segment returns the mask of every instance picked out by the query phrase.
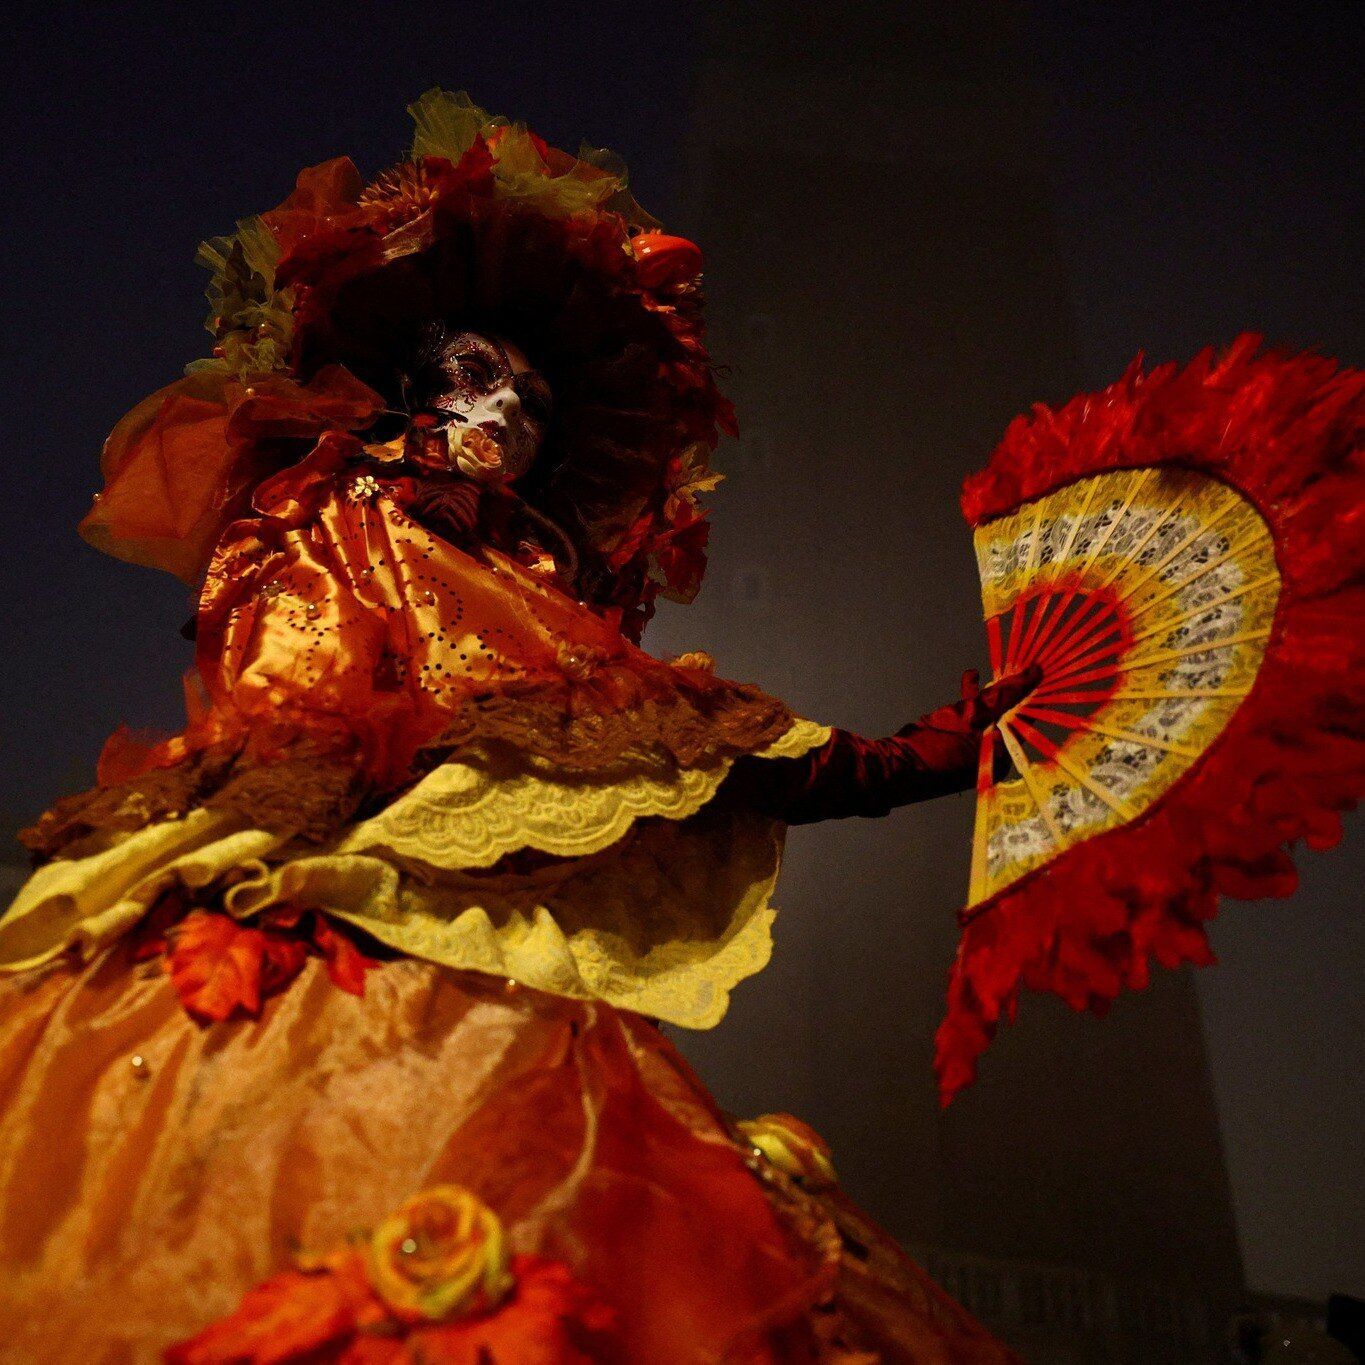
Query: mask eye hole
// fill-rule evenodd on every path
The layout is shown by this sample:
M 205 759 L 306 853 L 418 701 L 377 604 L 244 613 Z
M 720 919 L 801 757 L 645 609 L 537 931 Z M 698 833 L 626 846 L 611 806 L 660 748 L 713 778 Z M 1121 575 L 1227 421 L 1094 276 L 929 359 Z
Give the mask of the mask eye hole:
M 413 425 L 426 430 L 442 430 L 453 425 L 464 425 L 466 421 L 465 417 L 457 412 L 444 408 L 422 408 L 413 413 Z
M 504 379 L 510 367 L 498 348 L 486 339 L 470 334 L 457 339 L 446 351 L 442 366 L 456 386 L 473 391 L 488 391 Z
M 469 355 L 456 358 L 455 362 L 467 381 L 481 388 L 491 388 L 499 377 L 492 363 L 482 356 Z
M 541 375 L 533 371 L 527 371 L 512 377 L 511 384 L 520 401 L 524 412 L 532 419 L 543 424 L 548 422 L 552 413 L 552 396 L 548 385 Z

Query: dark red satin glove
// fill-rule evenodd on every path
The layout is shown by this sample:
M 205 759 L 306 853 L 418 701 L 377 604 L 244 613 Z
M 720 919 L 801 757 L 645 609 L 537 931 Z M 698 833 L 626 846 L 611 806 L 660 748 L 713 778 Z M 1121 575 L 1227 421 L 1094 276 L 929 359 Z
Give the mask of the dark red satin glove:
M 1033 668 L 980 689 L 975 671 L 964 674 L 962 699 L 932 712 L 885 739 L 871 739 L 837 729 L 826 744 L 798 758 L 765 760 L 748 757 L 737 760 L 725 784 L 726 793 L 762 812 L 792 825 L 853 816 L 881 816 L 902 805 L 969 789 L 975 784 L 981 733 L 1019 702 L 1038 682 L 1037 669 Z

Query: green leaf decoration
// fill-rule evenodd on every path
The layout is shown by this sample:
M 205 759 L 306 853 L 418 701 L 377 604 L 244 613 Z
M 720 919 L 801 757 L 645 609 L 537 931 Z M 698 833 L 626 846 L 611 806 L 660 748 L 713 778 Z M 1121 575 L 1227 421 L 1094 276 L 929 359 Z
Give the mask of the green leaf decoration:
M 595 148 L 586 143 L 581 143 L 578 154 L 579 161 L 607 172 L 616 182 L 616 189 L 601 203 L 605 209 L 619 215 L 630 226 L 645 230 L 660 229 L 663 223 L 641 207 L 628 188 L 628 172 L 624 160 L 616 153 L 604 148 Z
M 205 325 L 217 342 L 214 358 L 193 362 L 186 372 L 225 371 L 236 375 L 269 372 L 286 368 L 293 332 L 293 291 L 275 289 L 275 276 L 279 258 L 279 245 L 261 217 L 240 221 L 234 234 L 214 238 L 201 244 L 195 260 L 211 272 L 206 294 L 211 309 Z
M 500 122 L 474 103 L 466 92 L 451 93 L 433 86 L 407 108 L 415 124 L 412 152 L 412 158 L 428 156 L 441 157 L 456 163 L 467 152 L 480 132 Z
M 547 175 L 547 167 L 525 125 L 517 123 L 509 126 L 493 151 L 495 180 L 499 197 L 531 205 L 548 217 L 564 217 L 599 208 L 619 191 L 622 182 L 613 175 L 598 175 L 592 165 L 579 158 L 568 171 L 557 175 Z

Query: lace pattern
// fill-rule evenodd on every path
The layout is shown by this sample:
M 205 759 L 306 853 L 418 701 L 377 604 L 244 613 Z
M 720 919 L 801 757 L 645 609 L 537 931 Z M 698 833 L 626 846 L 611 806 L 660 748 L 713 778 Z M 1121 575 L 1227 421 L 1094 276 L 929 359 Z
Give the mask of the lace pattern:
M 1220 481 L 1174 466 L 1120 471 L 1078 481 L 978 530 L 976 539 L 987 621 L 994 624 L 1009 670 L 1040 656 L 1045 683 L 999 730 L 1016 770 L 1013 779 L 989 786 L 980 795 L 971 903 L 983 901 L 1076 843 L 1136 818 L 1164 795 L 1219 736 L 1251 688 L 1267 648 L 1279 598 L 1280 580 L 1270 530 L 1252 503 Z
M 705 768 L 677 770 L 671 763 L 656 761 L 649 770 L 589 776 L 563 772 L 542 760 L 509 761 L 496 756 L 480 762 L 450 761 L 439 766 L 416 786 L 372 818 L 356 826 L 341 839 L 335 851 L 346 854 L 379 850 L 397 860 L 436 870 L 488 868 L 509 853 L 525 848 L 564 858 L 587 856 L 617 842 L 636 820 L 649 817 L 683 820 L 711 800 L 733 763 L 728 758 Z M 828 740 L 829 728 L 798 720 L 756 758 L 796 757 Z
M 407 799 L 317 851 L 299 852 L 287 835 L 245 827 L 233 812 L 201 808 L 143 828 L 89 857 L 58 859 L 36 872 L 0 924 L 0 971 L 34 967 L 73 947 L 86 953 L 130 930 L 165 891 L 179 884 L 244 919 L 279 904 L 314 908 L 346 920 L 405 954 L 457 968 L 505 976 L 556 994 L 598 1000 L 688 1027 L 710 1027 L 723 1016 L 732 986 L 765 966 L 771 951 L 772 893 L 780 862 L 781 829 L 774 821 L 712 799 L 730 765 L 728 760 L 706 770 L 588 782 L 535 763 L 515 772 L 460 763 L 431 775 Z M 760 754 L 772 758 L 796 756 L 826 740 L 827 728 L 800 721 Z M 539 853 L 530 871 L 513 871 L 505 856 L 522 849 Z

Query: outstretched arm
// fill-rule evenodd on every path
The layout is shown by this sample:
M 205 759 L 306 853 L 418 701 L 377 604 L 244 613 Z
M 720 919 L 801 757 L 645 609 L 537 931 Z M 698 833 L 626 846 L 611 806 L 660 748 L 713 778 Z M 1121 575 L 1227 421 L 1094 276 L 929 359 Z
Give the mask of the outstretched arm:
M 1028 670 L 979 690 L 974 672 L 964 675 L 962 700 L 935 710 L 885 739 L 871 739 L 837 729 L 826 744 L 798 758 L 767 760 L 745 757 L 736 762 L 726 782 L 726 792 L 762 812 L 792 825 L 852 816 L 881 816 L 902 805 L 969 789 L 975 784 L 981 733 L 1019 702 L 1037 683 L 1036 670 Z

